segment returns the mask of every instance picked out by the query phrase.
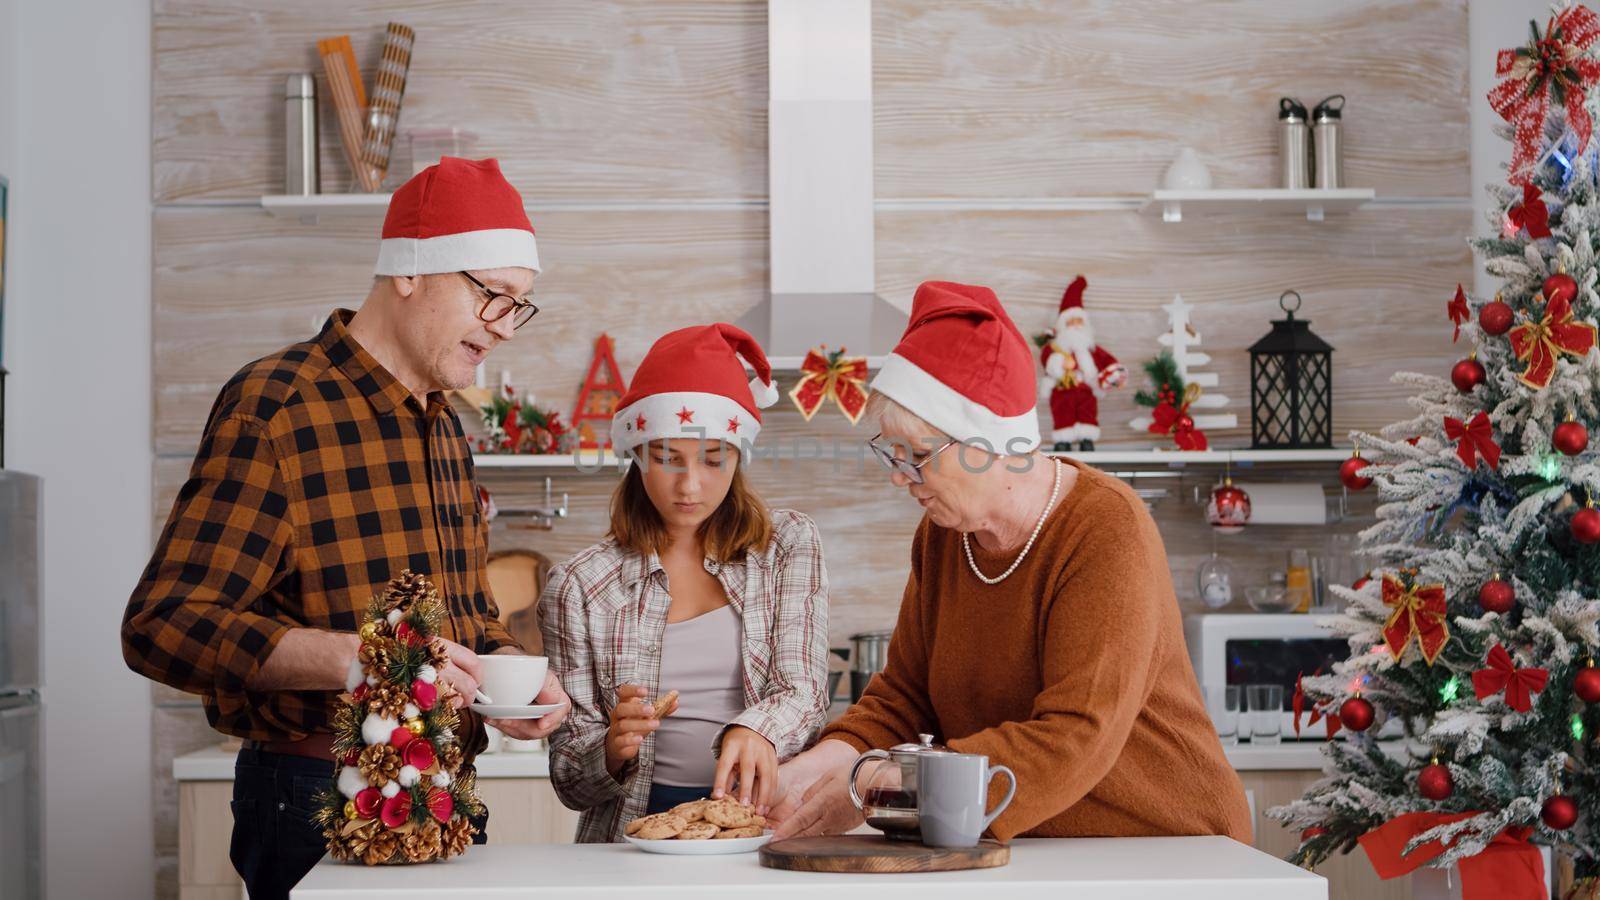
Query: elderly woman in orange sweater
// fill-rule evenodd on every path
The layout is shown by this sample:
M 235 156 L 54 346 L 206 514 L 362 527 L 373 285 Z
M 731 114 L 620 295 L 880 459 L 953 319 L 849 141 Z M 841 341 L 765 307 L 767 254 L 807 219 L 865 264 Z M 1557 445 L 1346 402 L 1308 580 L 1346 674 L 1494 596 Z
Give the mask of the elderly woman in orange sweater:
M 983 754 L 1017 773 L 1017 797 L 991 827 L 995 838 L 1221 834 L 1249 843 L 1251 827 L 1244 791 L 1214 732 L 1189 663 L 1162 540 L 1141 501 L 1125 484 L 1092 468 L 1040 455 L 1032 355 L 1027 343 L 988 288 L 930 281 L 917 289 L 907 331 L 873 383 L 872 415 L 882 428 L 871 449 L 926 511 L 911 547 L 910 571 L 886 665 L 857 704 L 824 731 L 817 746 L 781 767 L 782 796 L 773 813 L 777 838 L 847 831 L 862 821 L 848 796 L 847 774 L 858 753 L 935 735 L 956 752 Z

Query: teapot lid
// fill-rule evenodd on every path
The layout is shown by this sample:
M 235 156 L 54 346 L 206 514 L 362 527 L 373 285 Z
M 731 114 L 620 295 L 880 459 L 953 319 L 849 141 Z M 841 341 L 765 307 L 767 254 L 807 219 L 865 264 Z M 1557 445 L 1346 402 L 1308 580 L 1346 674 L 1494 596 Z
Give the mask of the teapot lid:
M 934 743 L 935 739 L 933 735 L 925 734 L 919 734 L 917 743 L 906 742 L 890 748 L 890 752 L 895 754 L 910 753 L 924 754 L 929 753 L 942 753 L 947 754 L 955 752 L 943 745 Z

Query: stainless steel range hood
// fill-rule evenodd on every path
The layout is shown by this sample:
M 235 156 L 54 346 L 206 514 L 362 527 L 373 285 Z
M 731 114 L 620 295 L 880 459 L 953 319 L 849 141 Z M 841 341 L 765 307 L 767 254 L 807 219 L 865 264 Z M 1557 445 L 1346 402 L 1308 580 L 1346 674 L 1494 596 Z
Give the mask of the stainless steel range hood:
M 768 7 L 769 67 L 769 195 L 770 295 L 736 322 L 760 340 L 775 368 L 796 369 L 807 351 L 820 344 L 866 356 L 874 368 L 899 340 L 908 315 L 875 294 L 871 31 L 871 0 L 770 0 Z

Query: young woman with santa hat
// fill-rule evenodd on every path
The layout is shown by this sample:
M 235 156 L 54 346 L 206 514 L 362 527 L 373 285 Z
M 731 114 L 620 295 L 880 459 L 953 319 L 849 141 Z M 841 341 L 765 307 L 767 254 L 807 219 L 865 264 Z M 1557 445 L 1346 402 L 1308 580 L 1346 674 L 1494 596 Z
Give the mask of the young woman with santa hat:
M 817 529 L 808 517 L 790 510 L 769 510 L 748 483 L 744 469 L 761 425 L 760 409 L 777 399 L 768 362 L 751 335 L 721 323 L 676 330 L 657 341 L 641 364 L 612 421 L 612 446 L 634 460 L 613 496 L 609 537 L 553 569 L 539 604 L 549 664 L 573 698 L 572 712 L 551 741 L 551 778 L 562 803 L 581 812 L 578 842 L 620 841 L 630 820 L 706 796 L 735 796 L 764 810 L 777 790 L 777 764 L 806 749 L 823 723 L 827 707 L 827 581 Z M 741 357 L 758 374 L 748 383 Z

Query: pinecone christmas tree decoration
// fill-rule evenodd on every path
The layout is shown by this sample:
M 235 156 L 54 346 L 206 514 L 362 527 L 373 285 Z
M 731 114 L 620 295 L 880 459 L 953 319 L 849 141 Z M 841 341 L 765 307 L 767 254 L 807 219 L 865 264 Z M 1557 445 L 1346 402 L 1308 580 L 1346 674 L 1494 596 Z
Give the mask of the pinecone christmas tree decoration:
M 424 576 L 408 571 L 391 581 L 383 594 L 373 598 L 360 631 L 363 640 L 348 675 L 344 704 L 334 713 L 334 750 L 340 762 L 335 773 L 336 790 L 323 793 L 315 816 L 333 858 L 372 865 L 428 862 L 459 854 L 469 845 L 474 831 L 467 817 L 482 811 L 470 771 L 462 778 L 463 753 L 455 735 L 461 719 L 448 703 L 449 689 L 438 681 L 437 672 L 449 658 L 437 638 L 444 614 L 438 593 Z

